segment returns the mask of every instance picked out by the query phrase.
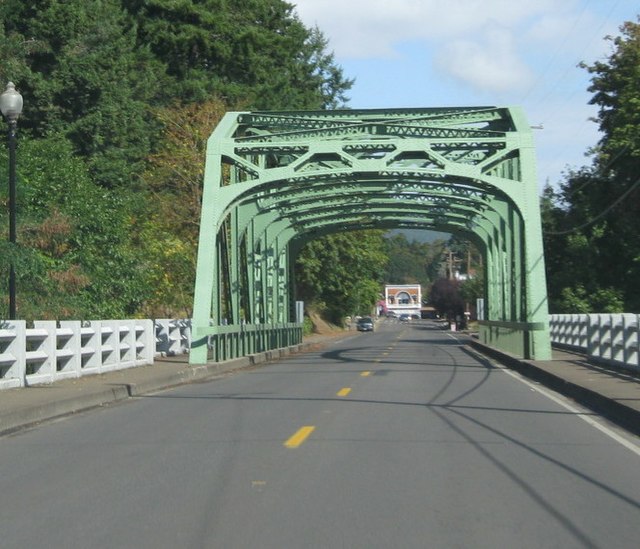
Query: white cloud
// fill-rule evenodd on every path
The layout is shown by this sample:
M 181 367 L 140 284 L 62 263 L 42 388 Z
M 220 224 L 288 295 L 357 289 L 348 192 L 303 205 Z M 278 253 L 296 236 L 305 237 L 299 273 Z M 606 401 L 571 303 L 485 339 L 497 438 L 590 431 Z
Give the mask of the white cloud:
M 513 90 L 526 89 L 532 81 L 532 72 L 518 55 L 515 42 L 511 33 L 505 29 L 489 29 L 477 40 L 460 39 L 452 41 L 439 50 L 436 56 L 436 64 L 444 72 L 448 73 L 456 79 L 480 90 L 499 93 Z
M 398 43 L 420 40 L 429 42 L 460 38 L 476 31 L 491 22 L 501 26 L 516 26 L 535 16 L 556 11 L 555 0 L 538 0 L 534 2 L 506 0 L 401 0 L 296 0 L 296 11 L 307 26 L 317 24 L 330 39 L 331 46 L 339 57 L 374 57 L 384 53 L 391 54 Z M 565 0 L 565 4 L 572 4 L 575 0 Z
M 366 58 L 400 58 L 403 44 L 421 44 L 427 53 L 422 69 L 433 63 L 442 72 L 477 89 L 490 92 L 521 89 L 531 78 L 531 71 L 527 68 L 523 53 L 518 50 L 518 44 L 508 33 L 517 32 L 520 36 L 536 19 L 549 13 L 557 13 L 556 0 L 538 0 L 534 2 L 507 0 L 382 0 L 297 0 L 297 13 L 308 26 L 317 24 L 330 40 L 330 46 L 339 59 Z M 567 0 L 564 5 L 573 4 L 574 0 Z

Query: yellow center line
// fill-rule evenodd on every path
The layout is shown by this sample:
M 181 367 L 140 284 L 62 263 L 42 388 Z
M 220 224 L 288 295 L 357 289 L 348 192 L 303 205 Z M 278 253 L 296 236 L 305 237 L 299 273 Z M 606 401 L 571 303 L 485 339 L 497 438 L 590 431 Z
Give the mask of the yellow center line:
M 359 374 L 363 377 L 365 377 L 370 376 L 371 372 L 369 371 L 364 371 Z
M 344 397 L 348 395 L 351 391 L 351 388 L 342 388 L 339 392 L 338 390 L 337 396 Z
M 296 448 L 300 446 L 308 437 L 314 430 L 316 426 L 305 426 L 301 428 L 284 443 L 284 446 L 288 448 Z

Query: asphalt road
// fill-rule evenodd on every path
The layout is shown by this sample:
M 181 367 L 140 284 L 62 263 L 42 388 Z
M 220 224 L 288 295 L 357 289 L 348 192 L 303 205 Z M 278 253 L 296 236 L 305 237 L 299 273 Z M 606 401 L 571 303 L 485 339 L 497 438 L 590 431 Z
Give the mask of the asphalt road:
M 640 541 L 640 443 L 552 393 L 478 357 L 453 337 L 421 321 L 412 324 L 382 323 L 377 330 L 336 341 L 319 352 L 308 353 L 205 383 L 193 384 L 54 422 L 0 439 L 0 547 L 7 548 L 313 548 L 550 548 L 597 547 L 636 548 Z

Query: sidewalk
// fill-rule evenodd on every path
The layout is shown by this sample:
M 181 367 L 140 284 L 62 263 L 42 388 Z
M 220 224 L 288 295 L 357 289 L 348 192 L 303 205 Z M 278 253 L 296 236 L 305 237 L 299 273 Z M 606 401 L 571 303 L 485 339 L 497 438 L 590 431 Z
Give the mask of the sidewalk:
M 290 354 L 320 349 L 325 344 L 338 338 L 352 336 L 354 332 L 343 332 L 335 335 L 309 337 L 300 345 L 280 350 L 261 353 L 224 362 L 190 366 L 186 355 L 156 359 L 155 364 L 43 385 L 0 391 L 0 435 L 70 414 L 102 406 L 187 383 L 215 378 L 236 370 L 255 367 L 259 364 L 279 359 Z M 552 361 L 535 361 L 521 360 L 489 348 L 476 341 L 471 341 L 470 345 L 480 352 L 598 412 L 631 432 L 640 435 L 640 378 L 605 369 L 588 363 L 584 356 L 554 349 Z

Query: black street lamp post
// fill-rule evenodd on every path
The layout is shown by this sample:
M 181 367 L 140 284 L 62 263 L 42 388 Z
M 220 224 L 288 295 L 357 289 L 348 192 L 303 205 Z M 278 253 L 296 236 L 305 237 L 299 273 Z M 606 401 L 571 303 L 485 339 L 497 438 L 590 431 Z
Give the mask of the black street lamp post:
M 22 96 L 16 91 L 13 82 L 8 82 L 5 90 L 0 96 L 0 110 L 7 121 L 9 125 L 8 141 L 9 145 L 9 242 L 15 246 L 17 240 L 16 221 L 16 146 L 17 120 L 21 113 L 23 104 Z M 12 261 L 10 269 L 9 284 L 9 320 L 16 320 L 16 283 L 15 268 Z

